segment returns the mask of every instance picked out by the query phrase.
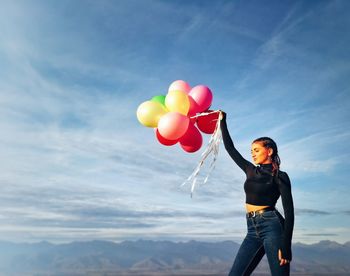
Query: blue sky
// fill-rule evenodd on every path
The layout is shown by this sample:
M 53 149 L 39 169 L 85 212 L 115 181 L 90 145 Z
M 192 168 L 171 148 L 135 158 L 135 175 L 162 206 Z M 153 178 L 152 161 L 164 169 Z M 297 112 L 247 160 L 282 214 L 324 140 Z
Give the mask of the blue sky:
M 296 216 L 293 242 L 314 243 L 327 238 L 342 243 L 350 240 L 350 209 L 348 205 L 350 92 L 349 85 L 350 1 L 94 1 L 1 1 L 0 20 L 0 163 L 1 167 L 0 182 L 0 234 L 2 240 L 67 242 L 74 240 L 105 239 L 115 241 L 142 239 L 172 240 L 241 241 L 245 234 L 243 174 L 221 146 L 216 166 L 207 183 L 198 187 L 192 200 L 189 186 L 181 187 L 181 183 L 190 175 L 200 158 L 201 151 L 194 154 L 185 153 L 178 146 L 164 147 L 157 142 L 152 130 L 139 124 L 136 118 L 136 110 L 139 104 L 155 95 L 165 94 L 172 80 L 183 79 L 192 85 L 205 84 L 212 89 L 214 97 L 212 108 L 227 111 L 229 129 L 237 148 L 249 160 L 251 141 L 260 136 L 271 136 L 278 143 L 283 170 L 287 171 L 292 181 Z

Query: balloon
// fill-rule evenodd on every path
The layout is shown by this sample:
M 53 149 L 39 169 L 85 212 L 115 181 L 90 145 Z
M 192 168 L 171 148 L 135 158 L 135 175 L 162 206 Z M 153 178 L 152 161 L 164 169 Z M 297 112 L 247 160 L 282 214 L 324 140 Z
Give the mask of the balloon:
M 176 140 L 182 137 L 186 132 L 187 131 L 190 119 L 186 116 L 177 112 L 171 112 L 167 113 L 161 117 L 158 123 L 158 130 L 161 136 L 168 140 Z
M 196 122 L 199 129 L 200 130 L 205 133 L 207 134 L 211 134 L 214 133 L 217 123 L 217 121 L 220 113 L 219 111 L 217 112 L 206 115 L 198 117 Z M 210 110 L 208 110 L 208 112 L 213 112 Z
M 139 105 L 139 106 L 137 110 L 137 117 L 140 123 L 145 126 L 148 127 L 153 127 L 151 128 L 157 127 L 158 123 L 158 122 L 163 115 L 167 113 L 167 110 L 160 103 L 151 101 L 146 101 Z
M 162 144 L 166 146 L 171 146 L 177 143 L 179 141 L 177 140 L 169 140 L 165 138 L 160 134 L 158 129 L 156 129 L 156 137 L 158 141 Z
M 191 153 L 196 151 L 199 150 L 202 145 L 203 139 L 201 134 L 194 124 L 190 123 L 187 131 L 183 137 L 181 137 L 180 142 L 179 140 L 181 146 L 186 152 L 190 152 Z
M 178 112 L 186 116 L 188 112 L 190 107 L 190 102 L 188 98 L 188 95 L 184 92 L 176 90 L 172 91 L 170 91 L 166 96 L 165 101 L 165 105 L 168 110 L 172 112 Z
M 188 116 L 191 117 L 195 116 L 198 112 L 199 114 L 199 107 L 198 105 L 190 95 L 188 95 L 188 96 L 190 103 L 190 107 L 188 112 Z M 191 122 L 194 123 L 196 122 L 197 118 L 190 118 Z
M 186 82 L 182 80 L 176 80 L 178 81 L 174 81 L 169 87 L 168 92 L 173 91 L 181 91 L 187 94 L 188 94 L 191 89 L 190 85 Z
M 213 97 L 211 90 L 206 86 L 202 85 L 198 85 L 191 89 L 191 90 L 189 93 L 189 94 L 199 106 L 199 112 L 202 112 L 208 109 L 211 105 Z
M 157 95 L 159 96 L 154 96 L 151 100 L 151 101 L 160 103 L 161 104 L 165 107 L 165 97 L 167 96 L 163 95 Z

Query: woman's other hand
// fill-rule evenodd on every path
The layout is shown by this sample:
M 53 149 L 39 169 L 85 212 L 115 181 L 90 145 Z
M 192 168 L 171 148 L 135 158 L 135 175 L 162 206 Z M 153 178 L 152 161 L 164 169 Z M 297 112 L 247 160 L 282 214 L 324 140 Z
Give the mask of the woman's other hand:
M 280 266 L 282 266 L 288 264 L 290 261 L 286 259 L 283 259 L 282 257 L 282 253 L 280 249 L 278 251 L 278 257 L 280 261 Z

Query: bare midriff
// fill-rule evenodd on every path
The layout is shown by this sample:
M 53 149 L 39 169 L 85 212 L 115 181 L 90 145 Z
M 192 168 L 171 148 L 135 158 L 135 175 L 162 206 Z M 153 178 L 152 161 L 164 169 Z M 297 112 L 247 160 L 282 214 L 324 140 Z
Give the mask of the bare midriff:
M 246 208 L 248 214 L 248 212 L 257 211 L 268 207 L 270 206 L 263 206 L 255 205 L 247 204 L 246 202 Z

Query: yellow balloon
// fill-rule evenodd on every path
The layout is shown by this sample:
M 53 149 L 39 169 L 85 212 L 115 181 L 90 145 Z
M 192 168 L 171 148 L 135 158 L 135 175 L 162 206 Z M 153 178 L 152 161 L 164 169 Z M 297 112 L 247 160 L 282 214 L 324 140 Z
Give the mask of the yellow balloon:
M 159 119 L 165 114 L 168 112 L 164 106 L 158 102 L 150 101 L 146 101 L 139 105 L 139 106 L 137 110 L 137 117 L 140 123 L 145 126 L 154 128 L 157 127 Z
M 190 102 L 187 94 L 184 92 L 177 90 L 172 90 L 174 91 L 169 91 L 165 99 L 165 105 L 169 111 L 174 112 L 178 112 L 186 116 L 188 112 L 190 107 Z

